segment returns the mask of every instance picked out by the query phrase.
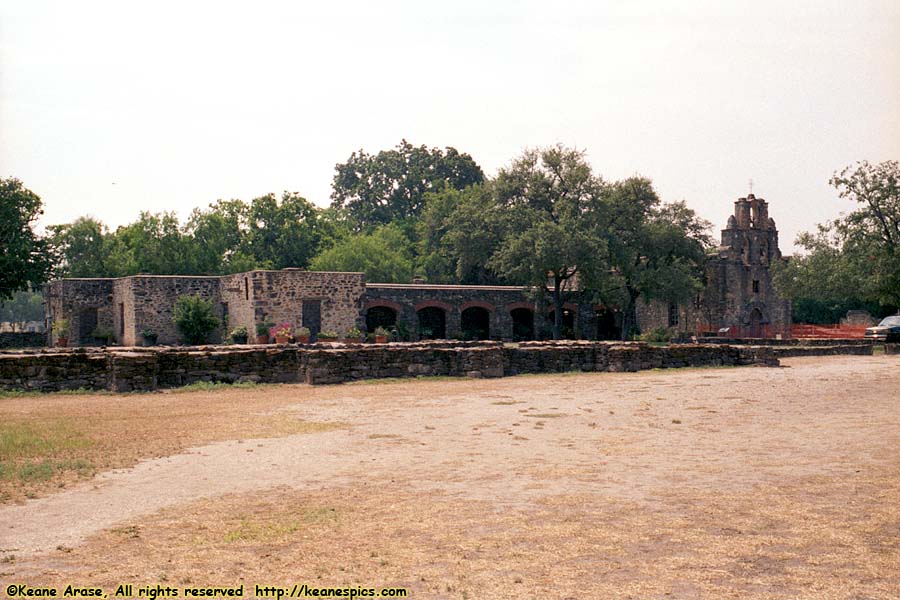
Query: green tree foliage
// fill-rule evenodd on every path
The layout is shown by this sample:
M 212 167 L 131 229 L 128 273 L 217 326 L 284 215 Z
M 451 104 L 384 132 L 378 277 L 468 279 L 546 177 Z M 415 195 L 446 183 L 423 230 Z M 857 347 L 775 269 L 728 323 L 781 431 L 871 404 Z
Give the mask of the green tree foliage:
M 11 298 L 14 292 L 26 289 L 30 285 L 36 285 L 45 281 L 51 271 L 52 261 L 49 245 L 34 232 L 35 221 L 42 212 L 42 202 L 38 196 L 23 186 L 22 182 L 14 178 L 0 179 L 0 300 Z
M 444 150 L 422 146 L 416 147 L 404 140 L 394 149 L 382 151 L 373 156 L 362 150 L 352 153 L 346 163 L 336 165 L 332 196 L 333 206 L 342 213 L 354 231 L 362 231 L 388 223 L 417 218 L 424 208 L 427 193 L 445 188 L 460 189 L 484 181 L 484 175 L 481 169 L 468 154 L 460 154 L 456 149 L 449 147 Z
M 244 235 L 248 228 L 249 206 L 241 200 L 219 200 L 204 211 L 196 209 L 192 212 L 184 229 L 185 234 L 191 239 L 194 255 L 194 267 L 197 273 L 210 274 L 225 274 L 250 270 L 256 266 L 255 258 L 250 255 Z
M 48 228 L 50 233 L 49 242 L 56 260 L 54 275 L 58 277 L 102 277 L 109 276 L 108 266 L 110 246 L 109 232 L 103 223 L 91 217 L 80 217 L 71 223 L 63 225 L 55 225 Z
M 376 229 L 371 233 L 348 236 L 314 258 L 311 265 L 312 270 L 327 271 L 337 271 L 364 272 L 368 282 L 393 283 L 410 283 L 413 273 L 413 248 L 411 242 L 398 225 L 386 225 Z
M 219 320 L 215 315 L 212 302 L 199 296 L 180 296 L 173 307 L 173 321 L 187 344 L 196 345 L 206 343 L 209 336 L 219 325 Z
M 191 239 L 182 232 L 177 217 L 174 212 L 157 213 L 141 212 L 138 220 L 128 225 L 118 228 L 110 240 L 108 260 L 108 272 L 113 276 L 125 276 L 139 273 L 187 275 L 197 273 L 194 249 Z
M 22 323 L 30 321 L 42 321 L 44 316 L 42 295 L 38 292 L 32 291 L 18 291 L 8 300 L 0 301 L 0 322 Z
M 249 208 L 247 238 L 247 254 L 254 257 L 259 268 L 268 268 L 279 269 L 287 267 L 308 267 L 312 259 L 318 252 L 324 241 L 332 239 L 333 233 L 330 222 L 322 218 L 319 210 L 311 203 L 297 194 L 285 192 L 280 201 L 272 194 L 257 198 L 252 201 Z
M 609 213 L 609 260 L 612 268 L 610 282 L 599 292 L 602 299 L 622 306 L 624 318 L 622 333 L 624 339 L 634 327 L 636 302 L 640 298 L 673 302 L 685 302 L 700 289 L 707 248 L 712 244 L 708 234 L 711 224 L 701 219 L 683 202 L 662 204 L 650 180 L 642 177 L 632 177 L 609 186 L 604 194 Z
M 494 214 L 497 210 L 494 200 L 492 182 L 486 182 L 462 190 L 446 189 L 430 194 L 421 218 L 417 223 L 418 251 L 417 268 L 430 283 L 458 283 L 472 285 L 494 285 L 508 283 L 507 279 L 486 266 L 499 244 L 503 235 L 503 222 Z
M 581 288 L 596 286 L 607 271 L 606 213 L 602 195 L 603 181 L 594 175 L 582 152 L 557 146 L 540 150 L 529 150 L 516 159 L 509 168 L 501 169 L 493 185 L 494 206 L 485 213 L 484 223 L 500 224 L 500 241 L 486 265 L 510 279 L 542 288 L 548 287 L 554 308 L 553 338 L 560 339 L 562 330 L 563 308 L 569 293 L 575 290 L 576 276 Z
M 857 203 L 857 208 L 839 219 L 819 225 L 816 231 L 800 234 L 796 241 L 806 252 L 795 256 L 775 270 L 775 282 L 782 294 L 794 300 L 797 307 L 807 307 L 807 312 L 795 312 L 795 319 L 814 323 L 826 318 L 835 323 L 848 309 L 863 308 L 876 314 L 884 314 L 900 304 L 900 190 L 900 162 L 889 161 L 874 165 L 864 161 L 847 167 L 832 177 L 829 183 L 838 190 L 839 196 Z

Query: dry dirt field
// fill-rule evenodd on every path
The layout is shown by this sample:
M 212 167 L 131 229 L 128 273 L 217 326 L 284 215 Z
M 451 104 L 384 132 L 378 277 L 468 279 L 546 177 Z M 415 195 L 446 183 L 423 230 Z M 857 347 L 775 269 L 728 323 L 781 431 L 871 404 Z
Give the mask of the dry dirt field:
M 900 590 L 900 356 L 788 358 L 781 368 L 722 368 L 648 372 L 526 376 L 495 380 L 426 380 L 313 387 L 298 385 L 132 395 L 65 395 L 0 398 L 0 433 L 8 456 L 0 458 L 0 582 L 39 585 L 134 585 L 282 585 L 406 587 L 411 598 L 899 598 Z

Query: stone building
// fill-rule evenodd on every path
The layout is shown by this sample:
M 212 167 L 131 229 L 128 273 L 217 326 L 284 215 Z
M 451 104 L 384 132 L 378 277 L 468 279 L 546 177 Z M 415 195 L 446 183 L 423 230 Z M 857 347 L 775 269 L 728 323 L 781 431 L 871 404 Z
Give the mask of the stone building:
M 750 194 L 745 198 L 739 198 L 735 203 L 734 214 L 728 218 L 726 228 L 721 231 L 721 243 L 707 263 L 705 288 L 691 304 L 681 306 L 656 302 L 642 304 L 638 311 L 638 321 L 642 329 L 662 327 L 694 334 L 721 335 L 729 337 L 789 337 L 792 312 L 791 302 L 779 296 L 772 283 L 771 265 L 783 259 L 779 248 L 778 234 L 774 220 L 768 214 L 768 206 L 765 200 Z
M 68 319 L 68 339 L 73 346 L 94 344 L 98 333 L 109 334 L 119 345 L 140 345 L 142 331 L 154 331 L 160 344 L 175 344 L 181 340 L 172 320 L 172 309 L 179 296 L 196 295 L 211 301 L 222 325 L 211 337 L 209 342 L 220 342 L 231 328 L 246 327 L 252 339 L 257 323 L 268 322 L 308 327 L 314 335 L 322 331 L 345 332 L 354 327 L 370 331 L 379 326 L 396 328 L 406 339 L 440 338 L 522 340 L 550 338 L 554 308 L 524 287 L 366 283 L 362 273 L 311 272 L 297 268 L 277 271 L 258 270 L 225 276 L 161 276 L 141 275 L 112 279 L 63 279 L 46 284 L 44 291 L 47 322 Z M 690 334 L 719 333 L 732 337 L 772 337 L 790 334 L 791 303 L 778 297 L 772 286 L 770 264 L 781 259 L 775 222 L 768 216 L 766 201 L 750 195 L 735 202 L 735 212 L 722 232 L 721 244 L 706 266 L 706 287 L 691 304 L 639 303 L 636 320 L 640 329 L 667 328 L 673 332 Z M 621 314 L 614 308 L 591 303 L 588 295 L 575 293 L 562 314 L 565 337 L 587 339 L 620 339 Z M 49 343 L 55 343 L 57 334 L 50 332 Z

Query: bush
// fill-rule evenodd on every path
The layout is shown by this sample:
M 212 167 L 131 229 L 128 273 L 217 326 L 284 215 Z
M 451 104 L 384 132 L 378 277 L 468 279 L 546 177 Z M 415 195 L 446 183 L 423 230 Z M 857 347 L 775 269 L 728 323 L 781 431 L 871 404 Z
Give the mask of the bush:
M 182 335 L 186 343 L 194 345 L 206 343 L 210 333 L 218 327 L 219 321 L 215 315 L 212 302 L 197 296 L 182 296 L 176 301 L 173 311 L 173 320 L 177 328 Z
M 641 334 L 638 338 L 640 341 L 649 342 L 670 342 L 673 334 L 671 330 L 664 328 L 655 328 Z

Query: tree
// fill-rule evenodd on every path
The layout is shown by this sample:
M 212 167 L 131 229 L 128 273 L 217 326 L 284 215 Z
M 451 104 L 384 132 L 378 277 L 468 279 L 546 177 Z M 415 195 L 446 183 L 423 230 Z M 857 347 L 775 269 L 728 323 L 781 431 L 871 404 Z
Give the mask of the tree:
M 362 150 L 352 153 L 346 163 L 336 165 L 333 183 L 332 206 L 342 212 L 354 231 L 361 231 L 392 222 L 417 218 L 424 208 L 427 193 L 445 188 L 461 189 L 484 181 L 484 175 L 481 169 L 468 154 L 461 154 L 454 148 L 448 147 L 443 151 L 437 148 L 415 147 L 404 139 L 395 149 L 380 152 L 373 156 Z
M 108 264 L 110 246 L 109 233 L 104 223 L 90 217 L 80 217 L 71 223 L 62 225 L 55 225 L 48 228 L 50 232 L 49 242 L 56 260 L 55 275 L 59 277 L 109 277 Z
M 280 269 L 288 267 L 308 267 L 311 260 L 319 251 L 323 241 L 330 238 L 328 222 L 321 218 L 320 212 L 312 203 L 295 193 L 284 192 L 279 202 L 272 193 L 252 200 L 249 209 L 247 239 L 248 253 L 255 257 L 258 268 L 267 268 Z
M 203 344 L 207 341 L 209 336 L 219 325 L 219 319 L 215 316 L 212 302 L 199 296 L 180 296 L 173 307 L 173 321 L 186 343 L 193 345 Z
M 191 239 L 195 254 L 195 265 L 198 273 L 209 274 L 226 274 L 250 270 L 256 267 L 256 261 L 250 253 L 247 237 L 250 208 L 244 201 L 232 199 L 227 201 L 219 200 L 204 211 L 194 209 L 184 229 L 185 234 Z
M 387 225 L 374 230 L 371 234 L 360 234 L 348 236 L 314 258 L 310 269 L 324 271 L 337 271 L 364 272 L 368 282 L 393 283 L 407 283 L 411 280 L 413 272 L 413 253 L 412 244 L 397 225 Z
M 818 226 L 816 231 L 798 235 L 797 242 L 806 252 L 795 256 L 775 270 L 775 282 L 781 294 L 794 300 L 797 306 L 809 308 L 809 314 L 795 314 L 795 317 L 815 321 L 826 319 L 833 323 L 849 308 L 862 308 L 882 314 L 900 305 L 900 196 L 900 162 L 888 161 L 875 165 L 863 161 L 834 174 L 829 183 L 838 190 L 839 196 L 855 202 L 860 206 L 845 216 Z
M 499 245 L 503 234 L 502 221 L 494 214 L 497 210 L 494 202 L 492 181 L 471 186 L 463 190 L 446 189 L 428 194 L 426 206 L 417 224 L 418 250 L 418 269 L 431 283 L 457 283 L 473 285 L 495 285 L 508 283 L 505 278 L 486 266 L 488 262 Z
M 11 298 L 15 291 L 27 289 L 29 285 L 37 285 L 45 281 L 50 273 L 52 265 L 51 255 L 47 242 L 34 232 L 35 221 L 42 212 L 42 202 L 38 196 L 23 186 L 22 182 L 14 178 L 0 179 L 0 300 Z
M 707 232 L 712 224 L 701 219 L 681 201 L 663 206 L 649 178 L 633 177 L 610 185 L 605 192 L 605 202 L 609 211 L 608 233 L 611 277 L 606 287 L 599 290 L 600 299 L 623 306 L 622 339 L 626 339 L 636 324 L 635 310 L 638 298 L 663 300 L 669 302 L 683 302 L 696 293 L 702 286 L 701 280 L 706 259 L 706 248 L 712 244 Z
M 197 273 L 195 261 L 196 255 L 190 238 L 182 233 L 178 219 L 174 212 L 152 213 L 142 211 L 137 221 L 121 227 L 109 238 L 109 252 L 107 256 L 107 269 L 109 276 L 118 277 L 143 273 L 163 275 L 168 274 L 188 275 Z

